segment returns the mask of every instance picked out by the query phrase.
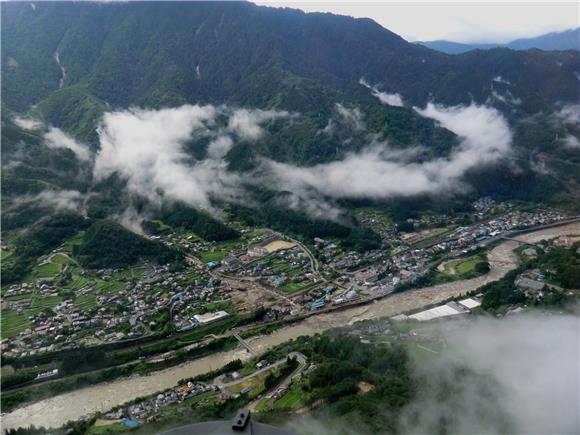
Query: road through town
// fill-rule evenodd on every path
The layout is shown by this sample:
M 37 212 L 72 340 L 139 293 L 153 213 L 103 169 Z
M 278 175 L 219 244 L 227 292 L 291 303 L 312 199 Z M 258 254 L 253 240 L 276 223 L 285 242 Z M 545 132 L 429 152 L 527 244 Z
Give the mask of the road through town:
M 75 420 L 98 411 L 104 411 L 131 400 L 174 386 L 181 379 L 198 375 L 216 369 L 237 358 L 245 360 L 253 356 L 244 348 L 239 348 L 231 351 L 214 354 L 144 376 L 135 376 L 121 379 L 76 390 L 21 407 L 10 413 L 2 415 L 2 426 L 4 430 L 32 425 L 50 427 L 58 427 L 70 420 Z M 390 316 L 440 302 L 444 300 L 473 290 L 487 283 L 498 279 L 517 266 L 518 260 L 513 251 L 520 244 L 514 240 L 507 240 L 494 247 L 488 254 L 491 269 L 489 273 L 477 278 L 396 293 L 372 303 L 309 317 L 299 322 L 282 328 L 266 336 L 255 337 L 249 341 L 253 349 L 259 354 L 274 346 L 302 335 L 314 335 L 330 328 L 343 326 L 362 320 Z M 580 223 L 577 222 L 523 234 L 513 237 L 521 242 L 530 243 L 563 235 L 580 235 Z

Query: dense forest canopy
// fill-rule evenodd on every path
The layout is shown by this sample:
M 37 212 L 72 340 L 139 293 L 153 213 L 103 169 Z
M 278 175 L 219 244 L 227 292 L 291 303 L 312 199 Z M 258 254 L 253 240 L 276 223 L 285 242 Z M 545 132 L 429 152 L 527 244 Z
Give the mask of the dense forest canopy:
M 577 51 L 512 50 L 501 48 L 452 56 L 410 43 L 371 20 L 256 6 L 248 2 L 34 3 L 4 3 L 2 19 L 2 143 L 2 191 L 5 203 L 2 219 L 6 230 L 30 226 L 42 212 L 67 195 L 67 210 L 92 219 L 115 219 L 134 211 L 145 221 L 167 220 L 169 225 L 188 229 L 209 240 L 236 238 L 237 232 L 223 223 L 222 209 L 230 204 L 230 218 L 287 231 L 298 237 L 332 236 L 343 239 L 346 245 L 361 250 L 377 248 L 379 238 L 369 230 L 362 229 L 350 211 L 363 201 L 384 209 L 399 222 L 428 207 L 443 209 L 483 196 L 541 202 L 576 210 L 580 183 L 577 111 L 580 56 Z M 150 160 L 161 154 L 184 173 L 145 174 L 138 184 L 131 177 L 137 170 L 113 165 L 101 171 L 105 140 L 119 148 L 122 131 L 113 128 L 121 119 L 141 121 L 166 116 L 164 109 L 185 110 L 213 111 L 201 128 L 160 144 L 135 165 L 157 167 Z M 476 134 L 485 137 L 498 121 L 505 123 L 509 138 L 490 138 L 493 154 L 499 142 L 506 145 L 489 160 L 475 161 L 481 144 L 471 144 L 476 153 L 460 156 L 466 146 L 464 122 L 448 122 L 451 115 L 459 119 L 465 114 L 491 116 L 489 126 Z M 168 195 L 167 179 L 189 191 L 202 191 L 194 201 L 189 194 Z M 460 169 L 454 180 L 439 179 L 470 158 L 475 163 Z M 425 185 L 413 189 L 413 180 L 422 178 Z M 46 207 L 31 207 L 41 196 Z M 146 135 L 128 141 L 140 146 Z M 129 162 L 139 157 L 139 151 L 123 159 Z M 402 172 L 401 178 L 378 177 Z M 366 171 L 377 160 L 376 171 Z M 168 146 L 178 144 L 173 155 Z M 144 121 L 135 130 L 148 128 Z M 188 186 L 187 176 L 196 182 Z

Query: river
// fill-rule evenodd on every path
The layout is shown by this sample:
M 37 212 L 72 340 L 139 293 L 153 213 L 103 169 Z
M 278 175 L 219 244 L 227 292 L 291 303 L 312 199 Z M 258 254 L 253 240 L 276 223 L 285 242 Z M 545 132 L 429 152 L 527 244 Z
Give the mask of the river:
M 2 415 L 2 426 L 4 430 L 32 425 L 50 428 L 58 427 L 70 420 L 77 420 L 98 411 L 106 411 L 118 405 L 174 386 L 179 380 L 214 370 L 237 358 L 244 360 L 252 357 L 246 350 L 237 348 L 231 351 L 214 354 L 144 376 L 134 376 L 92 386 L 69 392 L 18 408 L 10 413 Z M 497 280 L 518 266 L 518 259 L 513 251 L 519 245 L 514 240 L 508 240 L 494 247 L 488 254 L 491 272 L 477 278 L 412 290 L 395 294 L 370 304 L 310 317 L 300 322 L 280 329 L 269 335 L 256 337 L 251 340 L 252 347 L 260 353 L 285 341 L 304 335 L 313 335 L 328 329 L 348 325 L 361 320 L 390 316 L 440 302 L 444 300 L 473 290 L 489 282 Z M 523 242 L 531 243 L 563 235 L 580 234 L 580 223 L 576 222 L 558 227 L 554 227 L 520 235 L 514 238 Z

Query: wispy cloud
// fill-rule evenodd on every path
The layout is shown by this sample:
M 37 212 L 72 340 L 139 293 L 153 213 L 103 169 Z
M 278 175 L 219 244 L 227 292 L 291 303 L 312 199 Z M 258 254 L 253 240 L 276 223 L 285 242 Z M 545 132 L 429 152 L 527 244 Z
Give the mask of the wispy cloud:
M 322 197 L 339 198 L 387 198 L 395 196 L 406 196 L 456 190 L 460 185 L 460 179 L 468 170 L 478 165 L 494 162 L 509 153 L 512 135 L 507 122 L 499 112 L 492 108 L 477 105 L 448 107 L 429 104 L 423 109 L 416 109 L 421 115 L 437 120 L 441 125 L 455 132 L 460 138 L 460 145 L 446 158 L 440 158 L 418 163 L 407 154 L 377 145 L 368 148 L 359 153 L 351 153 L 343 160 L 307 167 L 300 167 L 284 163 L 266 161 L 272 179 L 271 183 L 280 189 L 285 188 L 294 192 L 308 192 L 308 197 L 312 198 L 312 192 L 318 192 Z
M 178 108 L 158 110 L 131 109 L 125 111 L 106 113 L 99 128 L 100 150 L 96 158 L 94 169 L 95 179 L 100 180 L 115 173 L 126 179 L 129 191 L 160 205 L 163 197 L 204 208 L 210 208 L 209 193 L 220 194 L 233 188 L 234 182 L 223 184 L 219 181 L 225 178 L 227 182 L 234 176 L 226 173 L 220 165 L 193 161 L 183 148 L 186 142 L 190 140 L 193 134 L 207 135 L 217 113 L 214 106 L 183 106 Z
M 87 145 L 84 144 L 77 141 L 59 129 L 54 127 L 50 127 L 47 133 L 44 134 L 45 143 L 50 148 L 56 149 L 59 148 L 71 150 L 79 160 L 86 161 L 90 159 L 90 151 Z
M 371 90 L 372 95 L 379 99 L 381 103 L 392 106 L 404 106 L 403 97 L 398 93 L 389 93 L 379 90 L 378 86 L 373 86 L 368 83 L 364 78 L 359 79 L 359 84 Z
M 363 120 L 363 115 L 358 107 L 349 108 L 339 103 L 336 103 L 335 106 L 337 112 L 341 119 L 342 123 L 354 130 L 363 130 L 365 127 Z
M 575 125 L 580 125 L 580 104 L 570 104 L 562 107 L 560 111 L 555 114 L 566 124 Z
M 271 120 L 296 116 L 287 112 L 269 110 L 231 109 L 225 106 L 213 106 L 185 105 L 180 107 L 160 110 L 133 109 L 105 114 L 99 130 L 100 150 L 95 160 L 94 175 L 98 181 L 116 173 L 126 180 L 129 191 L 149 200 L 154 204 L 160 205 L 164 199 L 181 202 L 212 211 L 212 199 L 238 202 L 247 197 L 244 188 L 245 181 L 243 176 L 229 171 L 223 158 L 231 148 L 235 146 L 236 140 L 253 141 L 260 139 L 265 133 L 261 124 Z M 206 160 L 195 160 L 183 149 L 187 143 L 203 138 L 210 138 Z M 225 125 L 217 120 L 221 117 L 225 117 Z
M 580 150 L 580 141 L 577 136 L 571 135 L 567 135 L 563 140 L 564 146 L 570 149 Z
M 34 195 L 25 195 L 14 198 L 11 202 L 11 208 L 20 206 L 24 204 L 28 205 L 28 204 L 58 211 L 64 211 L 81 212 L 85 198 L 84 194 L 78 191 L 72 190 L 46 190 Z
M 256 109 L 252 110 L 248 109 L 236 109 L 231 115 L 228 124 L 228 130 L 243 139 L 253 141 L 259 139 L 263 136 L 264 131 L 260 124 L 270 120 L 295 116 L 285 111 L 264 110 Z
M 54 149 L 68 149 L 72 151 L 79 160 L 86 161 L 90 159 L 91 153 L 89 147 L 73 138 L 60 129 L 52 126 L 48 127 L 41 121 L 28 117 L 14 116 L 13 121 L 16 125 L 24 129 L 32 131 L 44 131 L 43 138 L 47 147 Z
M 418 148 L 403 150 L 390 148 L 387 143 L 365 131 L 364 116 L 359 108 L 336 104 L 335 119 L 327 130 L 332 130 L 334 123 L 368 139 L 368 146 L 361 151 L 348 154 L 342 160 L 306 167 L 260 159 L 258 170 L 251 173 L 235 173 L 228 170 L 224 157 L 240 141 L 258 141 L 266 135 L 262 124 L 271 120 L 298 116 L 283 112 L 228 108 L 224 106 L 197 106 L 187 105 L 176 108 L 158 110 L 132 109 L 105 114 L 99 130 L 100 150 L 96 156 L 93 174 L 97 181 L 116 173 L 126 181 L 129 192 L 149 200 L 158 207 L 164 200 L 177 201 L 212 211 L 212 201 L 250 202 L 251 198 L 246 189 L 249 184 L 289 194 L 279 197 L 280 205 L 305 212 L 314 218 L 339 220 L 344 212 L 334 202 L 343 198 L 369 198 L 380 199 L 429 193 L 454 192 L 463 188 L 462 177 L 470 169 L 481 164 L 492 163 L 510 152 L 511 133 L 506 121 L 495 109 L 477 105 L 446 107 L 430 104 L 422 109 L 416 109 L 419 114 L 436 120 L 459 136 L 459 143 L 449 156 L 425 161 L 417 161 Z M 185 148 L 197 140 L 208 141 L 207 158 L 196 161 Z
M 438 358 L 430 359 L 429 364 L 418 361 L 418 374 L 426 383 L 421 386 L 417 399 L 404 411 L 401 423 L 402 433 L 437 433 L 444 421 L 446 433 L 578 433 L 580 426 L 578 411 L 580 404 L 578 389 L 579 381 L 579 343 L 578 318 L 573 316 L 544 315 L 540 316 L 523 315 L 502 319 L 482 318 L 451 333 L 445 331 L 449 345 Z
M 35 130 L 42 129 L 45 125 L 41 122 L 32 118 L 18 116 L 14 116 L 13 118 L 13 122 L 18 126 L 26 130 Z

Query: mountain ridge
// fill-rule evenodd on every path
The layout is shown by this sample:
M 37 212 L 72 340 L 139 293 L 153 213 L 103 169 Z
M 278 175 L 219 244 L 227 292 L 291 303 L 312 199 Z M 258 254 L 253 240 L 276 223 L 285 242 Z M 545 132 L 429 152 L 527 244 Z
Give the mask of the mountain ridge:
M 506 43 L 463 43 L 446 40 L 418 41 L 415 43 L 441 52 L 449 54 L 459 54 L 474 50 L 487 50 L 497 48 L 508 48 L 514 50 L 519 50 L 538 49 L 547 51 L 564 50 L 573 50 L 580 51 L 580 27 L 574 29 L 570 29 L 558 32 L 552 32 L 533 37 L 525 38 L 519 38 Z
M 469 94 L 477 102 L 485 102 L 492 92 L 482 89 L 483 79 L 488 83 L 499 74 L 520 90 L 533 112 L 542 104 L 569 100 L 577 81 L 572 72 L 580 64 L 576 53 L 513 52 L 493 51 L 481 53 L 468 53 L 461 57 L 449 57 L 408 42 L 372 21 L 327 14 L 307 14 L 298 10 L 265 8 L 248 3 L 194 4 L 149 3 L 141 4 L 39 4 L 34 11 L 28 5 L 8 3 L 4 6 L 2 33 L 5 41 L 2 48 L 3 65 L 17 64 L 17 67 L 4 66 L 3 95 L 6 104 L 20 110 L 45 98 L 59 87 L 60 71 L 53 54 L 58 52 L 67 73 L 64 85 L 83 84 L 93 96 L 118 106 L 141 104 L 153 106 L 203 102 L 261 105 L 284 105 L 291 110 L 304 109 L 305 102 L 295 101 L 296 95 L 287 95 L 293 87 L 292 80 L 300 79 L 305 87 L 311 79 L 316 81 L 316 87 L 338 89 L 349 94 L 362 93 L 356 83 L 362 77 L 381 85 L 386 91 L 399 93 L 412 105 L 423 105 L 430 99 L 449 105 L 469 102 Z M 546 85 L 545 74 L 557 77 L 561 84 L 557 89 Z M 550 59 L 563 64 L 558 68 L 550 67 Z M 277 88 L 255 86 L 257 80 Z M 154 31 L 143 32 L 146 26 Z M 280 91 L 280 99 L 273 98 Z
M 428 207 L 458 206 L 452 196 L 475 199 L 479 195 L 566 203 L 574 196 L 580 158 L 574 149 L 577 128 L 561 119 L 573 119 L 578 96 L 580 53 L 573 51 L 549 52 L 538 50 L 517 51 L 501 48 L 452 56 L 410 43 L 371 20 L 258 6 L 246 2 L 36 3 L 4 3 L 2 18 L 2 155 L 3 223 L 15 231 L 25 228 L 56 205 L 89 219 L 129 220 L 138 215 L 148 220 L 160 219 L 182 203 L 208 211 L 228 209 L 234 217 L 307 237 L 323 234 L 341 238 L 362 249 L 377 245 L 374 235 L 363 232 L 349 209 L 365 202 L 387 207 L 397 215 Z M 121 118 L 134 124 L 131 131 L 149 131 L 148 119 L 159 133 L 171 129 L 163 122 L 176 116 L 190 117 L 185 129 L 151 144 L 147 135 L 123 135 L 126 131 L 113 124 Z M 100 175 L 95 169 L 103 144 L 96 127 L 118 140 L 106 151 L 114 154 Z M 207 217 L 196 216 L 186 222 L 225 238 L 229 230 Z M 172 177 L 155 172 L 162 154 Z M 127 142 L 150 146 L 141 153 L 128 149 Z M 175 194 L 165 203 L 161 202 L 168 186 Z M 414 177 L 419 180 L 408 193 L 405 183 Z M 115 153 L 115 146 L 123 146 L 129 157 Z M 474 127 L 465 114 L 480 120 Z M 386 184 L 367 183 L 373 176 Z M 129 169 L 121 164 L 140 162 Z M 245 121 L 251 130 L 239 130 Z

